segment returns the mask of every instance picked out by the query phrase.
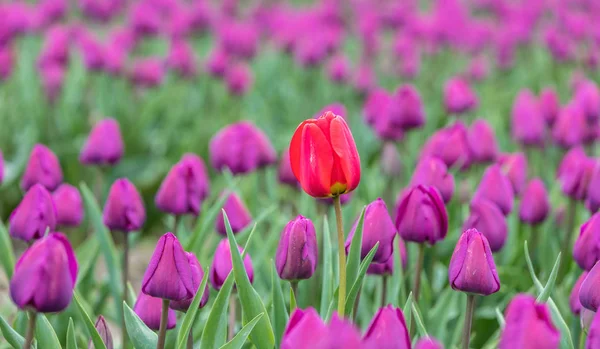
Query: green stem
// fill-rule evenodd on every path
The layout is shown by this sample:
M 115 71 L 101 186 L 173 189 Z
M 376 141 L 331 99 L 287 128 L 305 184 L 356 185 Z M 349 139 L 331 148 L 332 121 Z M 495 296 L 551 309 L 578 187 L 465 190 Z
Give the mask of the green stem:
M 574 199 L 569 199 L 568 210 L 566 214 L 565 221 L 566 219 L 565 229 L 561 251 L 561 262 L 560 266 L 559 279 L 562 279 L 565 275 L 569 268 L 573 241 L 574 233 L 573 235 L 576 214 L 577 210 L 577 201 Z
M 463 339 L 462 341 L 464 349 L 469 349 L 470 338 L 471 332 L 471 328 L 473 315 L 475 302 L 475 295 L 471 294 L 467 294 L 467 298 L 466 313 L 465 317 L 465 321 L 463 329 Z
M 162 305 L 161 318 L 159 332 L 158 336 L 157 349 L 164 349 L 165 345 L 166 334 L 168 318 L 168 313 L 170 300 L 166 299 L 162 299 Z
M 345 306 L 346 296 L 346 257 L 344 247 L 344 235 L 341 206 L 340 196 L 333 197 L 336 218 L 337 228 L 338 251 L 339 267 L 339 280 L 338 303 L 338 314 L 342 317 L 344 317 Z
M 177 232 L 178 228 L 179 220 L 180 216 L 176 214 L 174 216 L 174 221 L 173 230 L 172 232 L 174 235 L 179 237 Z
M 585 329 L 582 329 L 581 333 L 580 331 L 579 342 L 579 349 L 583 349 L 585 348 L 586 338 L 586 334 Z
M 419 298 L 421 278 L 421 273 L 423 266 L 425 250 L 425 245 L 423 244 L 419 244 L 419 249 L 415 271 L 415 278 L 414 282 L 413 295 L 415 302 L 418 302 Z
M 381 302 L 381 306 L 384 307 L 387 303 L 387 299 L 386 301 L 387 295 L 387 283 L 388 277 L 387 275 L 383 275 L 382 280 L 382 290 L 381 295 L 382 293 Z M 390 257 L 393 258 L 393 257 L 394 256 Z
M 190 329 L 188 336 L 186 349 L 193 349 L 193 331 Z
M 291 294 L 290 301 L 290 314 L 292 313 L 297 306 L 297 299 L 298 281 L 290 281 Z
M 229 311 L 229 318 L 228 335 L 228 339 L 230 340 L 234 337 L 235 333 L 236 313 L 236 303 L 235 294 L 233 291 L 230 298 Z
M 129 247 L 128 234 L 124 232 L 124 239 L 122 269 L 122 299 L 124 303 L 128 303 L 128 275 Z M 123 349 L 127 348 L 128 335 L 125 323 L 124 313 L 123 316 L 121 325 L 122 341 L 122 347 Z
M 35 311 L 31 311 L 30 313 L 29 311 L 29 320 L 26 335 L 25 341 L 23 347 L 23 349 L 30 349 L 32 346 L 35 330 L 37 313 Z

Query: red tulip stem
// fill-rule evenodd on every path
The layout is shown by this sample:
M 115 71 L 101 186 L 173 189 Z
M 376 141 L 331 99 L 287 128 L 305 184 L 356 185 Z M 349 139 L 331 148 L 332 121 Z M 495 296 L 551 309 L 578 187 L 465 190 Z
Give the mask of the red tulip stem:
M 419 249 L 415 271 L 415 278 L 414 282 L 413 295 L 415 302 L 418 302 L 419 298 L 421 279 L 421 274 L 423 267 L 425 250 L 425 246 L 422 242 L 422 244 L 419 244 L 418 250 Z
M 467 301 L 465 317 L 465 321 L 463 331 L 463 341 L 462 341 L 464 349 L 469 349 L 470 338 L 471 334 L 471 328 L 473 315 L 474 311 L 475 301 L 475 295 L 471 294 L 467 294 Z
M 123 251 L 122 272 L 122 298 L 123 302 L 128 303 L 128 275 L 129 247 L 128 234 L 124 231 Z M 128 335 L 125 323 L 124 312 L 121 325 L 122 341 L 122 348 L 127 348 Z
M 338 303 L 338 314 L 342 317 L 344 317 L 345 308 L 346 292 L 346 257 L 344 249 L 344 235 L 341 206 L 340 197 L 339 195 L 333 198 L 336 218 L 337 228 L 338 251 L 339 263 L 339 280 Z
M 162 302 L 161 318 L 160 323 L 159 332 L 158 336 L 157 349 L 164 349 L 165 345 L 166 334 L 168 318 L 168 315 L 170 300 L 166 299 L 163 299 Z
M 37 313 L 35 311 L 31 311 L 30 313 L 29 311 L 29 320 L 26 335 L 25 341 L 23 347 L 25 349 L 31 349 L 35 331 Z
M 186 349 L 193 349 L 193 332 L 191 328 L 188 335 Z
M 236 313 L 236 304 L 235 293 L 232 293 L 230 298 L 229 311 L 229 317 L 228 336 L 228 340 L 230 340 L 234 337 L 235 333 Z
M 387 275 L 383 275 L 382 280 L 381 302 L 381 304 L 382 308 L 383 307 L 387 304 L 387 299 L 386 301 L 387 295 L 387 285 L 388 277 Z

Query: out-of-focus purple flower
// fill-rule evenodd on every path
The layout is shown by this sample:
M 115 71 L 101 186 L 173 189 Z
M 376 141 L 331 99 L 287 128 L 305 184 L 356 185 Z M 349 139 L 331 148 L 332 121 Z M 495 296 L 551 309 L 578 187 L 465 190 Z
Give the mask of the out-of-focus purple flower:
M 138 295 L 136 302 L 133 309 L 134 311 L 150 330 L 158 331 L 160 327 L 162 304 L 162 299 L 150 296 L 141 291 Z M 168 308 L 167 329 L 173 329 L 176 325 L 176 314 L 174 310 Z
M 135 4 L 131 9 L 129 15 L 129 24 L 136 36 L 141 36 L 139 37 L 157 35 L 160 31 L 163 24 L 162 15 L 157 8 L 147 1 L 143 1 Z
M 499 349 L 528 348 L 537 348 L 558 349 L 560 341 L 560 333 L 553 324 L 548 306 L 544 303 L 537 303 L 534 297 L 524 294 L 517 294 L 511 301 L 507 308 L 505 315 L 506 324 L 500 337 Z
M 101 314 L 94 325 L 107 349 L 113 349 L 114 347 L 112 335 L 109 327 L 106 322 L 105 318 Z M 91 339 L 88 344 L 88 349 L 95 349 Z
M 472 201 L 470 205 L 470 214 L 463 226 L 463 231 L 470 229 L 475 229 L 483 234 L 487 239 L 491 249 L 494 252 L 500 251 L 506 242 L 508 232 L 506 218 L 496 204 L 484 198 L 479 198 Z
M 167 66 L 177 72 L 181 76 L 187 78 L 191 78 L 195 76 L 197 71 L 196 66 L 196 59 L 192 47 L 183 40 L 175 40 L 171 45 L 169 55 L 167 59 Z
M 458 121 L 452 125 L 437 131 L 428 139 L 422 149 L 420 157 L 436 157 L 443 161 L 449 169 L 454 166 L 464 169 L 468 168 L 472 160 L 472 156 L 468 141 L 468 132 L 464 123 Z
M 306 35 L 305 37 L 301 37 L 296 43 L 294 50 L 294 59 L 303 67 L 315 67 L 321 64 L 326 59 L 328 52 L 322 35 L 315 33 L 312 35 Z
M 78 26 L 73 29 L 73 35 L 75 39 L 75 42 L 83 59 L 85 67 L 90 71 L 98 71 L 104 68 L 105 60 L 105 49 L 101 42 L 89 31 L 83 26 Z
M 311 220 L 300 215 L 288 223 L 283 230 L 276 254 L 275 264 L 280 278 L 291 281 L 311 278 L 316 269 L 318 257 L 317 243 L 315 229 Z
M 341 55 L 337 55 L 332 58 L 329 62 L 327 68 L 329 78 L 332 82 L 340 84 L 346 83 L 350 77 L 350 63 L 347 57 Z
M 586 198 L 586 205 L 589 210 L 593 213 L 597 212 L 600 207 L 600 166 L 595 166 L 590 179 L 587 191 Z
M 69 47 L 71 40 L 71 33 L 69 28 L 65 26 L 61 26 L 57 25 L 52 27 L 46 31 L 46 34 L 40 55 L 38 59 L 38 67 L 42 68 L 47 65 L 51 66 L 56 65 L 63 67 L 67 64 L 69 57 Z
M 561 32 L 558 28 L 552 27 L 547 30 L 544 35 L 545 44 L 556 61 L 563 62 L 568 61 L 572 59 L 575 51 L 573 43 L 569 37 L 566 34 Z
M 588 122 L 596 122 L 600 117 L 600 91 L 597 85 L 593 81 L 587 80 L 580 84 L 575 92 L 574 98 L 580 105 L 583 111 Z
M 497 162 L 500 166 L 503 172 L 507 177 L 510 181 L 515 195 L 519 196 L 526 184 L 527 178 L 527 160 L 524 153 L 516 152 L 518 153 L 508 153 L 500 155 Z
M 371 321 L 363 338 L 363 346 L 366 348 L 380 348 L 411 349 L 411 340 L 402 311 L 398 308 L 389 305 L 379 309 Z
M 225 78 L 225 82 L 230 93 L 237 96 L 240 96 L 245 94 L 251 86 L 253 82 L 253 76 L 251 71 L 248 65 L 241 63 L 237 63 L 232 66 L 226 71 Z
M 223 208 L 227 214 L 233 233 L 237 233 L 241 231 L 251 223 L 252 218 L 250 213 L 239 196 L 234 193 L 229 193 Z M 223 215 L 219 215 L 216 222 L 216 226 L 217 232 L 223 235 L 227 234 Z
M 451 199 L 453 195 L 455 186 L 454 177 L 448 170 L 447 166 L 439 159 L 435 157 L 426 157 L 419 161 L 412 177 L 410 184 L 414 186 L 415 185 L 421 184 L 435 187 L 440 193 L 445 203 L 448 203 Z
M 224 77 L 227 70 L 230 64 L 230 59 L 228 55 L 224 49 L 217 47 L 210 53 L 208 58 L 206 62 L 206 68 L 208 72 L 211 76 L 220 78 Z
M 486 169 L 474 195 L 474 200 L 481 198 L 487 199 L 496 204 L 505 215 L 508 215 L 512 210 L 514 202 L 514 192 L 510 181 L 502 171 L 499 165 L 493 164 Z
M 190 23 L 191 29 L 197 31 L 202 32 L 207 30 L 210 26 L 213 18 L 213 14 L 211 9 L 208 4 L 204 1 L 195 1 L 188 10 L 190 18 Z
M 552 133 L 552 137 L 555 143 L 562 147 L 567 149 L 573 147 L 582 143 L 584 139 L 587 127 L 585 114 L 581 105 L 575 101 L 572 101 L 561 109 L 553 126 Z
M 50 103 L 54 103 L 60 94 L 62 90 L 64 79 L 65 69 L 62 65 L 54 63 L 44 65 L 40 69 L 40 75 L 41 81 L 45 96 Z
M 191 33 L 192 29 L 192 19 L 189 7 L 180 3 L 175 3 L 166 23 L 166 30 L 168 34 L 172 40 L 180 41 Z
M 88 17 L 102 22 L 106 22 L 116 15 L 120 9 L 121 9 L 125 2 L 120 0 L 80 0 L 79 4 L 84 15 Z
M 219 290 L 232 270 L 232 260 L 230 247 L 228 239 L 224 238 L 217 246 L 212 264 L 209 271 L 209 279 L 213 287 L 217 290 Z M 249 254 L 246 254 L 243 260 L 244 267 L 250 281 L 253 282 L 254 276 L 252 261 Z M 243 252 L 243 248 L 238 245 L 238 249 L 241 255 Z
M 10 78 L 8 77 L 12 74 L 14 63 L 14 56 L 12 48 L 8 45 L 4 46 L 0 43 L 0 81 Z
M 26 250 L 16 263 L 14 273 L 10 282 L 10 296 L 19 309 L 24 310 L 33 309 L 38 312 L 46 313 L 62 311 L 68 307 L 72 298 L 78 271 L 78 264 L 73 250 L 67 238 L 61 233 L 52 233 L 33 243 L 31 247 Z
M 400 159 L 400 155 L 397 149 L 395 144 L 391 142 L 385 142 L 382 149 L 381 153 L 380 164 L 382 173 L 387 176 L 392 178 L 402 175 L 402 163 Z
M 554 89 L 549 87 L 541 91 L 539 98 L 539 107 L 542 114 L 548 125 L 552 126 L 558 117 L 559 112 L 561 107 L 560 102 L 558 95 Z
M 280 183 L 286 184 L 292 187 L 297 188 L 299 187 L 299 183 L 294 174 L 291 168 L 289 152 L 289 149 L 286 148 L 282 153 L 278 169 L 278 179 Z
M 9 233 L 12 237 L 28 242 L 33 240 L 42 238 L 48 229 L 51 233 L 55 229 L 57 222 L 57 217 L 56 208 L 51 195 L 45 187 L 40 184 L 36 184 L 29 188 L 22 200 L 12 213 L 9 219 L 10 224 Z
M 482 81 L 489 75 L 487 61 L 482 57 L 476 57 L 471 60 L 467 70 L 467 76 L 473 81 Z
M 386 91 L 382 89 L 376 89 L 369 94 L 365 103 L 363 112 L 366 123 L 371 126 L 378 137 L 386 141 L 394 141 L 402 139 L 404 135 L 404 131 L 397 119 L 392 116 L 392 96 Z
M 52 193 L 52 198 L 56 208 L 56 213 L 57 225 L 66 226 L 78 226 L 82 221 L 84 212 L 82 198 L 77 188 L 68 184 L 62 184 Z
M 304 310 L 297 307 L 291 315 L 288 323 L 286 326 L 281 343 L 281 349 L 298 349 L 321 348 L 327 348 L 322 346 L 323 342 L 326 341 L 327 333 L 328 332 L 327 325 L 323 322 L 314 308 L 308 308 Z
M 430 186 L 418 185 L 410 188 L 403 193 L 397 204 L 395 224 L 398 231 L 403 240 L 420 243 L 428 242 L 431 246 L 439 241 L 444 239 L 448 230 L 448 215 L 440 194 L 436 188 Z
M 447 81 L 444 87 L 444 100 L 446 111 L 451 114 L 460 114 L 468 112 L 476 108 L 478 102 L 477 97 L 466 80 L 456 77 Z
M 374 275 L 392 275 L 395 265 L 395 258 L 393 252 L 385 263 L 371 263 L 367 270 L 367 274 Z M 404 242 L 399 236 L 398 239 L 397 248 L 399 248 L 402 268 L 406 270 L 408 260 L 407 255 L 406 247 Z
M 127 233 L 132 231 L 139 230 L 144 223 L 146 218 L 146 214 L 142 198 L 133 184 L 125 178 L 115 180 L 111 187 L 103 211 L 103 222 L 109 229 L 122 231 Z
M 588 272 L 587 271 L 583 271 L 575 283 L 570 294 L 569 301 L 569 305 L 572 312 L 576 315 L 581 314 L 582 306 L 579 300 L 579 294 L 581 286 L 583 282 L 587 276 Z
M 63 181 L 63 174 L 57 157 L 49 148 L 41 144 L 36 144 L 31 151 L 21 182 L 21 188 L 26 191 L 38 182 L 50 191 L 52 191 L 58 187 Z
M 149 88 L 158 86 L 162 83 L 165 73 L 165 63 L 159 58 L 143 58 L 145 59 L 140 59 L 135 62 L 130 77 L 132 81 L 136 86 Z
M 113 165 L 119 162 L 123 155 L 124 151 L 124 145 L 119 124 L 114 118 L 106 118 L 96 123 L 90 133 L 83 147 L 79 156 L 79 160 L 86 165 Z
M 542 223 L 548 216 L 550 209 L 550 205 L 547 190 L 543 182 L 540 178 L 534 178 L 528 184 L 523 193 L 519 208 L 519 217 L 522 221 L 532 225 L 536 225 Z
M 255 55 L 257 50 L 259 37 L 257 27 L 250 21 L 245 22 L 229 20 L 225 20 L 225 22 L 218 25 L 218 34 L 219 44 L 229 55 L 245 59 L 251 59 Z
M 347 115 L 346 107 L 342 104 L 337 102 L 324 106 L 316 115 L 315 113 L 315 118 L 317 118 L 322 115 L 328 112 L 331 112 L 336 115 L 340 116 L 345 119 L 346 119 Z
M 361 93 L 365 94 L 371 91 L 375 86 L 376 82 L 376 78 L 375 73 L 372 68 L 368 62 L 361 62 L 358 67 L 356 73 L 354 84 L 355 88 Z
M 36 16 L 35 20 L 37 28 L 45 28 L 53 23 L 57 22 L 64 17 L 67 10 L 68 4 L 66 0 L 43 0 L 38 3 L 36 9 Z
M 579 294 L 579 298 L 580 302 L 583 307 L 592 311 L 597 312 L 600 305 L 600 290 L 597 286 L 600 279 L 600 263 L 596 262 L 594 266 L 589 272 L 582 283 L 580 289 Z
M 425 123 L 425 114 L 423 104 L 420 95 L 414 86 L 410 85 L 402 85 L 397 89 L 392 98 L 390 110 L 392 122 L 400 127 L 405 131 L 422 127 Z
M 476 119 L 471 125 L 468 132 L 468 143 L 473 162 L 490 162 L 495 160 L 499 153 L 498 146 L 495 135 L 494 129 L 490 126 L 486 120 L 482 119 Z
M 573 248 L 573 258 L 581 268 L 590 271 L 592 268 L 600 258 L 600 213 L 596 213 L 587 221 L 581 226 L 579 236 Z
M 420 339 L 415 345 L 414 349 L 444 349 L 443 345 L 436 340 L 431 337 L 427 337 L 427 338 Z
M 588 192 L 588 188 L 595 170 L 598 165 L 596 161 L 587 157 L 582 147 L 575 147 L 568 151 L 562 159 L 557 171 L 557 179 L 564 194 L 576 200 L 583 200 Z
M 516 141 L 525 146 L 543 146 L 545 135 L 545 121 L 539 107 L 539 104 L 534 94 L 529 90 L 522 90 L 517 96 L 513 105 L 512 114 L 512 135 Z
M 194 291 L 194 296 L 185 300 L 179 301 L 173 301 L 169 303 L 170 308 L 179 311 L 186 312 L 189 308 L 199 288 L 204 277 L 204 270 L 196 257 L 193 253 L 186 252 L 186 254 L 190 267 L 191 272 L 192 288 Z M 206 285 L 199 304 L 199 308 L 204 307 L 208 301 L 209 294 L 209 290 L 208 285 Z

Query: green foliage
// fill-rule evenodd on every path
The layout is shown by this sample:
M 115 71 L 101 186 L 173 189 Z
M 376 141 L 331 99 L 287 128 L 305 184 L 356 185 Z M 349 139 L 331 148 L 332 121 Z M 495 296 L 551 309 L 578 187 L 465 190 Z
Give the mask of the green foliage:
M 143 322 L 127 304 L 123 302 L 123 307 L 127 332 L 131 341 L 136 349 L 156 349 L 158 338 L 157 334 L 146 326 Z
M 177 338 L 177 344 L 176 348 L 180 349 L 184 348 L 187 342 L 188 335 L 196 318 L 196 316 L 199 310 L 199 306 L 205 291 L 206 286 L 208 281 L 208 268 L 204 272 L 204 276 L 201 283 L 199 287 L 196 291 L 196 293 L 190 306 L 183 319 L 183 321 L 178 333 Z

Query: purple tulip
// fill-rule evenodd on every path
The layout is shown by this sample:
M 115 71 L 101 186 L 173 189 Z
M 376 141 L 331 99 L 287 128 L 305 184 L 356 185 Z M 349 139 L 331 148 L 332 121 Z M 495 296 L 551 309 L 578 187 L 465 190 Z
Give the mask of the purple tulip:
M 490 246 L 486 237 L 481 233 L 475 229 L 468 229 L 460 236 L 451 258 L 449 269 L 449 278 L 451 286 L 454 290 L 475 294 L 488 295 L 495 293 L 500 289 L 500 281 L 498 277 Z
M 581 107 L 583 111 L 588 122 L 597 122 L 600 117 L 600 91 L 597 85 L 593 81 L 587 80 L 578 85 L 576 89 L 574 98 L 578 103 Z
M 482 57 L 474 57 L 470 62 L 467 71 L 467 76 L 473 81 L 482 81 L 487 78 L 489 74 L 489 70 L 487 61 Z
M 458 167 L 462 169 L 467 169 L 472 161 L 472 157 L 468 140 L 468 131 L 464 123 L 458 122 L 437 131 L 428 139 L 422 149 L 420 157 L 422 158 L 430 156 L 437 157 L 445 163 L 448 168 L 454 167 Z
M 361 335 L 357 328 L 348 320 L 339 317 L 337 313 L 334 313 L 328 326 L 328 333 L 324 341 L 319 344 L 316 348 L 359 348 L 361 345 Z M 305 348 L 311 348 L 310 346 Z
M 517 294 L 511 301 L 507 308 L 505 315 L 506 324 L 501 335 L 498 349 L 532 348 L 558 349 L 560 342 L 560 333 L 554 325 L 547 305 L 543 303 L 536 303 L 535 298 L 529 295 L 523 294 Z
M 57 222 L 57 217 L 56 208 L 51 195 L 41 184 L 36 184 L 29 189 L 19 204 L 12 213 L 9 219 L 10 223 L 9 232 L 12 237 L 28 242 L 42 238 L 48 229 L 51 233 L 55 229 Z
M 206 68 L 208 72 L 211 76 L 220 78 L 224 77 L 228 67 L 229 67 L 230 63 L 229 64 L 230 59 L 224 49 L 217 47 L 210 53 L 206 63 Z
M 525 146 L 543 146 L 545 135 L 545 124 L 546 124 L 535 96 L 530 90 L 522 90 L 517 96 L 513 105 L 512 114 L 512 136 L 517 142 Z
M 463 231 L 470 229 L 475 229 L 483 234 L 487 239 L 493 253 L 494 252 L 500 251 L 506 242 L 508 232 L 506 218 L 503 213 L 496 204 L 484 198 L 473 199 L 470 205 L 470 214 L 463 226 Z
M 582 308 L 579 298 L 579 293 L 583 282 L 588 275 L 588 271 L 583 271 L 575 283 L 572 289 L 569 299 L 569 304 L 571 311 L 576 315 L 580 315 Z
M 573 248 L 573 257 L 579 266 L 583 269 L 588 271 L 592 269 L 598 260 L 600 260 L 600 213 L 596 213 L 586 222 L 580 227 L 580 234 Z
M 540 93 L 539 100 L 539 104 L 540 110 L 546 122 L 549 126 L 553 125 L 557 118 L 561 107 L 559 98 L 556 92 L 553 88 L 546 88 Z
M 124 2 L 117 0 L 80 0 L 79 2 L 82 11 L 84 15 L 93 19 L 103 22 L 108 22 L 112 17 L 116 15 L 121 8 Z
M 420 243 L 428 242 L 431 246 L 439 241 L 444 239 L 448 230 L 448 217 L 446 209 L 438 190 L 430 186 L 418 185 L 412 187 L 404 192 L 397 204 L 395 225 L 400 235 L 404 241 L 408 241 Z
M 453 175 L 448 170 L 445 164 L 439 159 L 435 157 L 422 158 L 418 163 L 409 185 L 418 185 L 420 184 L 435 187 L 440 193 L 445 203 L 450 202 L 454 193 L 455 183 Z
M 477 97 L 466 80 L 456 77 L 447 81 L 444 87 L 444 102 L 447 113 L 452 114 L 462 114 L 470 111 L 476 108 L 478 103 Z
M 376 263 L 372 262 L 369 266 L 367 270 L 367 274 L 374 275 L 391 275 L 393 274 L 395 259 L 393 252 L 388 259 L 388 260 L 382 263 Z M 400 254 L 402 266 L 403 269 L 406 269 L 407 263 L 407 253 L 405 244 L 403 240 L 399 236 L 397 246 L 400 250 Z
M 159 10 L 149 2 L 139 2 L 132 7 L 129 14 L 129 26 L 132 28 L 135 35 L 140 37 L 157 35 L 159 32 L 162 25 L 162 16 Z
M 443 345 L 436 340 L 430 337 L 425 338 L 421 339 L 416 343 L 414 349 L 444 349 Z
M 83 62 L 87 70 L 92 71 L 99 71 L 104 68 L 105 60 L 105 48 L 97 37 L 83 26 L 79 26 L 74 29 L 75 42 L 83 59 Z
M 375 87 L 376 81 L 376 76 L 371 65 L 366 62 L 362 62 L 358 67 L 357 70 L 354 83 L 355 88 L 360 92 L 364 94 L 369 93 Z
M 284 229 L 277 249 L 275 262 L 278 273 L 281 279 L 293 281 L 310 278 L 314 273 L 316 269 L 318 257 L 318 250 L 315 229 L 311 220 L 300 215 L 288 223 Z
M 548 216 L 550 209 L 550 205 L 547 191 L 543 181 L 539 178 L 534 178 L 528 184 L 523 193 L 519 208 L 519 217 L 522 221 L 532 225 L 536 225 L 542 223 Z
M 106 322 L 105 318 L 101 314 L 94 325 L 107 349 L 112 349 L 114 348 L 112 335 L 109 327 Z M 88 349 L 95 349 L 91 339 L 88 344 Z
M 173 301 L 169 303 L 170 308 L 179 311 L 186 312 L 189 308 L 199 288 L 204 277 L 204 270 L 199 262 L 197 258 L 193 253 L 185 252 L 190 268 L 191 274 L 191 278 L 193 293 L 192 297 L 184 300 L 178 301 Z M 209 293 L 209 289 L 207 284 L 199 304 L 199 308 L 204 307 L 208 301 Z
M 33 308 L 38 312 L 46 313 L 62 311 L 67 308 L 71 301 L 77 277 L 78 267 L 76 258 L 68 239 L 61 233 L 52 233 L 34 242 L 23 254 L 16 263 L 14 273 L 10 282 L 10 296 L 19 309 L 24 310 Z
M 474 199 L 484 198 L 489 200 L 498 206 L 503 213 L 507 215 L 512 211 L 514 199 L 513 189 L 510 180 L 503 173 L 499 165 L 493 164 L 488 167 L 485 171 L 477 189 L 474 195 Z
M 289 149 L 286 148 L 281 154 L 281 158 L 278 169 L 278 179 L 280 183 L 286 184 L 294 188 L 299 188 L 299 183 L 294 174 L 291 168 L 289 153 Z
M 217 246 L 212 264 L 209 271 L 209 279 L 212 285 L 216 290 L 220 290 L 223 284 L 232 270 L 232 259 L 230 247 L 228 239 L 224 238 Z M 243 260 L 244 267 L 250 282 L 253 282 L 254 276 L 253 264 L 249 254 L 246 254 Z M 238 249 L 241 255 L 243 252 L 243 248 L 238 245 Z
M 402 85 L 397 89 L 392 98 L 390 109 L 391 116 L 393 120 L 392 122 L 400 127 L 405 131 L 417 128 L 421 128 L 425 123 L 425 113 L 423 104 L 420 95 L 414 86 L 410 85 Z
M 396 349 L 411 349 L 411 340 L 402 311 L 398 308 L 389 305 L 378 310 L 367 329 L 363 339 L 364 347 Z
M 182 40 L 176 40 L 171 45 L 168 58 L 167 59 L 167 66 L 176 72 L 181 76 L 185 78 L 193 78 L 196 74 L 196 58 L 193 49 L 189 44 Z
M 235 234 L 241 231 L 251 223 L 252 218 L 250 213 L 241 199 L 236 193 L 222 194 L 223 195 L 229 195 L 223 207 L 223 208 L 227 214 L 233 233 Z M 223 215 L 219 215 L 216 222 L 216 227 L 218 234 L 227 235 L 224 219 Z
M 391 142 L 385 142 L 382 147 L 380 163 L 381 170 L 383 174 L 391 178 L 394 178 L 401 175 L 403 170 L 402 163 L 400 159 L 400 155 L 395 144 Z
M 201 204 L 205 200 L 209 193 L 209 184 L 205 166 L 201 158 L 194 154 L 189 153 L 184 155 L 180 161 L 173 166 L 163 181 L 156 195 L 155 200 L 156 205 L 161 211 L 175 215 L 192 214 L 197 216 L 200 212 Z
M 63 174 L 57 157 L 51 150 L 44 145 L 40 144 L 36 144 L 33 148 L 30 154 L 21 182 L 21 187 L 25 192 L 38 182 L 49 190 L 52 191 L 58 187 L 63 181 Z
M 600 315 L 595 314 L 592 321 L 590 325 L 585 346 L 585 349 L 595 349 L 600 347 Z
M 314 348 L 321 349 L 327 349 L 323 345 L 326 340 L 328 332 L 327 325 L 323 322 L 314 308 L 310 308 L 304 309 L 296 308 L 291 315 L 282 337 L 281 345 L 281 349 L 309 349 Z
M 186 37 L 190 35 L 192 30 L 192 19 L 189 7 L 175 2 L 172 10 L 166 24 L 166 29 L 163 31 L 166 31 L 172 40 L 182 40 Z
M 329 79 L 333 82 L 339 84 L 344 84 L 349 80 L 350 76 L 350 63 L 347 57 L 343 55 L 337 55 L 331 59 L 329 63 L 327 68 Z
M 250 69 L 246 64 L 238 63 L 229 68 L 226 72 L 225 77 L 225 82 L 230 93 L 237 96 L 240 96 L 245 94 L 253 83 L 253 78 L 252 73 Z
M 523 153 L 508 153 L 500 155 L 497 162 L 500 166 L 503 172 L 509 180 L 512 186 L 514 194 L 518 196 L 522 191 L 526 185 L 527 177 L 527 159 Z
M 218 28 L 218 34 L 219 46 L 223 48 L 229 55 L 248 60 L 254 57 L 257 51 L 258 46 L 259 34 L 255 25 L 251 21 L 243 22 L 229 20 L 225 20 L 224 23 L 219 23 Z
M 145 222 L 146 216 L 144 205 L 142 199 L 134 185 L 130 181 L 125 178 L 115 180 L 111 187 L 104 207 L 103 216 L 103 222 L 110 230 L 119 230 L 125 232 L 129 232 L 139 230 Z
M 155 331 L 159 330 L 160 326 L 162 307 L 162 299 L 150 296 L 141 291 L 133 308 L 134 311 L 140 318 L 148 328 Z M 176 314 L 174 310 L 168 308 L 167 329 L 173 329 L 176 325 Z
M 557 179 L 564 194 L 576 200 L 583 200 L 587 194 L 592 177 L 598 165 L 595 160 L 587 157 L 582 147 L 575 147 L 567 152 L 561 161 L 557 171 Z
M 11 75 L 13 71 L 15 62 L 16 61 L 15 56 L 13 49 L 9 46 L 3 46 L 0 43 L 0 81 L 8 79 Z
M 571 102 L 560 110 L 552 129 L 552 137 L 555 143 L 566 149 L 576 146 L 582 143 L 587 129 L 585 114 L 581 106 L 577 103 Z
M 600 166 L 595 166 L 590 178 L 586 195 L 586 205 L 589 210 L 593 213 L 597 212 L 600 207 Z
M 69 46 L 71 41 L 70 28 L 60 25 L 56 25 L 47 30 L 46 33 L 43 45 L 38 61 L 38 65 L 43 71 L 45 67 L 55 65 L 63 67 L 68 63 L 69 55 Z
M 52 194 L 52 198 L 56 208 L 56 217 L 58 225 L 67 226 L 79 226 L 83 218 L 84 210 L 81 196 L 77 188 L 68 184 L 61 184 Z
M 487 121 L 483 119 L 477 119 L 471 125 L 468 132 L 468 143 L 473 162 L 490 162 L 495 161 L 498 156 L 499 152 L 498 146 L 493 128 L 489 125 Z
M 130 77 L 133 84 L 143 88 L 150 88 L 155 87 L 161 84 L 165 75 L 165 65 L 162 59 L 158 58 L 144 58 L 142 59 L 138 59 L 134 64 Z
M 123 155 L 124 151 L 124 146 L 119 123 L 114 119 L 108 118 L 97 122 L 91 131 L 80 153 L 79 160 L 85 165 L 113 165 L 119 162 Z
M 388 92 L 382 89 L 376 89 L 369 94 L 363 108 L 364 117 L 367 124 L 371 126 L 373 130 L 379 138 L 385 141 L 394 141 L 403 139 L 404 134 L 404 130 L 401 125 L 399 118 L 400 114 L 397 110 L 392 113 L 393 98 Z

